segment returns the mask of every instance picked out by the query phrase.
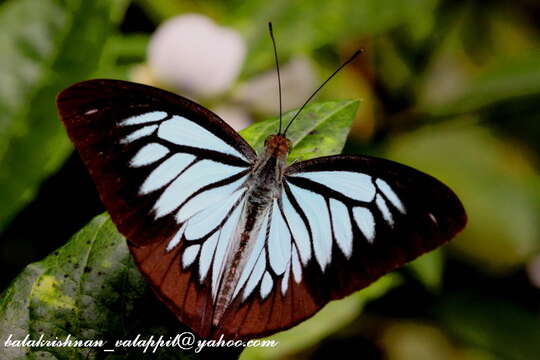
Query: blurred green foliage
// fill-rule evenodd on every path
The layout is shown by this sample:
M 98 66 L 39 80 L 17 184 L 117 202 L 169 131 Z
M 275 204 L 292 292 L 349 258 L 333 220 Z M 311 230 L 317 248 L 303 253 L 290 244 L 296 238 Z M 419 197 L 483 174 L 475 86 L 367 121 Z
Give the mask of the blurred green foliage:
M 114 24 L 120 20 L 119 7 L 125 5 L 125 1 L 99 0 L 95 1 L 73 0 L 69 1 L 53 0 L 23 0 L 5 2 L 0 8 L 0 47 L 2 54 L 0 62 L 0 196 L 2 203 L 0 210 L 0 230 L 25 203 L 32 199 L 41 181 L 61 164 L 71 149 L 60 122 L 49 120 L 56 118 L 55 98 L 59 91 L 73 83 L 90 76 L 96 71 L 105 42 L 114 31 Z
M 517 144 L 509 140 L 507 144 L 495 137 L 486 129 L 470 124 L 470 119 L 463 119 L 452 124 L 441 124 L 428 126 L 420 130 L 395 138 L 388 150 L 389 156 L 401 162 L 413 163 L 420 168 L 427 169 L 434 176 L 445 179 L 460 196 L 468 211 L 469 223 L 465 232 L 450 245 L 467 257 L 488 269 L 501 271 L 526 262 L 529 257 L 538 251 L 538 240 L 540 236 L 538 224 L 538 187 L 531 184 L 540 184 L 540 178 Z
M 373 0 L 303 1 L 133 0 L 7 0 L 0 3 L 0 230 L 9 227 L 12 220 L 34 197 L 43 181 L 56 172 L 71 149 L 55 113 L 54 94 L 73 82 L 99 76 L 141 81 L 152 75 L 145 67 L 146 51 L 153 27 L 176 15 L 192 12 L 206 14 L 218 23 L 238 30 L 247 42 L 247 54 L 241 74 L 228 95 L 208 100 L 208 106 L 221 102 L 235 103 L 234 88 L 273 68 L 273 57 L 265 23 L 274 22 L 282 64 L 302 54 L 310 59 L 321 81 L 358 47 L 366 48 L 366 55 L 347 68 L 320 93 L 324 100 L 362 99 L 345 151 L 367 153 L 400 161 L 436 176 L 455 190 L 464 203 L 470 220 L 466 230 L 446 248 L 418 259 L 402 271 L 400 281 L 375 294 L 367 305 L 348 298 L 350 320 L 329 326 L 333 330 L 316 332 L 311 339 L 285 335 L 286 351 L 275 352 L 258 349 L 252 354 L 262 358 L 314 358 L 325 352 L 325 344 L 342 344 L 343 338 L 375 345 L 387 359 L 540 359 L 538 344 L 540 293 L 532 281 L 531 260 L 540 253 L 540 180 L 537 173 L 540 142 L 540 7 L 536 0 L 501 1 L 451 0 Z M 28 268 L 16 284 L 26 277 L 41 276 L 36 266 Z M 266 128 L 270 126 L 262 121 L 243 134 Z M 299 159 L 311 156 L 307 143 Z M 276 114 L 249 114 L 255 120 Z M 415 289 L 413 298 L 402 297 L 411 289 Z M 345 137 L 346 129 L 335 133 Z

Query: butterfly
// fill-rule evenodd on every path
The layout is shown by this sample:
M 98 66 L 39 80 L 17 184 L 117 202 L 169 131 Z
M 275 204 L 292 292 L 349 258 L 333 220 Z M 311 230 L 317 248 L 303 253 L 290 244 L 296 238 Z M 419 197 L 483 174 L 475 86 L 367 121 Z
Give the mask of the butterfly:
M 345 155 L 321 157 L 288 165 L 287 156 L 292 146 L 282 129 L 266 139 L 264 150 L 259 154 L 236 132 L 214 113 L 181 96 L 149 86 L 123 81 L 97 79 L 74 84 L 59 94 L 57 104 L 61 118 L 71 139 L 94 180 L 101 198 L 118 229 L 126 238 L 136 264 L 162 302 L 184 323 L 204 338 L 246 339 L 268 335 L 291 327 L 313 315 L 331 300 L 341 298 L 365 287 L 383 275 L 448 241 L 465 226 L 466 216 L 462 204 L 449 188 L 431 176 L 395 162 L 367 156 Z

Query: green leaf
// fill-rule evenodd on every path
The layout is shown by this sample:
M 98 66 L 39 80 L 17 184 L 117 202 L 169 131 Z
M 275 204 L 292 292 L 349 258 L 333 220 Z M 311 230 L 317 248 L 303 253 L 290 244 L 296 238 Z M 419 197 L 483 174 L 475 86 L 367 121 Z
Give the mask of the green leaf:
M 57 116 L 55 105 L 56 94 L 65 87 L 90 76 L 96 69 L 106 39 L 113 30 L 113 18 L 118 19 L 120 11 L 127 1 L 121 0 L 11 0 L 0 6 L 0 49 L 4 55 L 0 59 L 0 196 L 2 203 L 0 210 L 0 229 L 5 226 L 11 217 L 32 197 L 41 181 L 59 166 L 71 148 L 64 130 Z
M 0 358 L 7 360 L 21 358 L 27 358 L 84 359 L 105 358 L 104 349 L 112 349 L 117 339 L 134 339 L 138 333 L 142 339 L 148 339 L 150 335 L 167 337 L 183 332 L 180 325 L 163 305 L 159 303 L 134 265 L 125 241 L 106 214 L 97 217 L 77 234 L 65 245 L 42 261 L 29 265 L 15 280 L 2 296 L 0 303 L 0 340 L 2 344 L 11 336 L 11 340 L 22 340 L 28 334 L 31 339 L 38 339 L 42 333 L 47 340 L 64 339 L 69 335 L 72 340 L 105 340 L 104 345 L 95 347 L 1 347 Z M 176 348 L 163 348 L 153 355 L 160 358 L 187 358 Z M 130 352 L 135 355 L 143 353 L 141 348 L 127 349 L 117 348 L 111 358 L 127 358 Z
M 289 155 L 289 162 L 305 160 L 316 157 L 339 154 L 343 148 L 359 104 L 359 100 L 343 100 L 318 103 L 307 106 L 293 123 L 286 134 L 293 144 L 293 149 Z M 263 149 L 265 140 L 268 136 L 277 132 L 279 124 L 279 118 L 275 118 L 257 123 L 240 132 L 243 137 L 260 153 Z M 283 116 L 283 127 L 294 116 L 296 110 L 287 112 Z
M 139 333 L 144 337 L 162 335 L 169 337 L 182 332 L 176 319 L 151 292 L 132 261 L 124 239 L 116 230 L 114 225 L 106 215 L 100 215 L 85 227 L 64 246 L 41 262 L 29 265 L 2 295 L 0 303 L 0 344 L 12 334 L 13 339 L 23 339 L 26 334 L 36 340 L 42 333 L 49 339 L 63 339 L 70 334 L 74 340 L 103 339 L 108 341 L 103 348 L 112 348 L 116 339 L 132 339 Z M 306 112 L 291 129 L 291 138 L 304 150 L 310 144 L 325 144 L 310 153 L 316 156 L 339 152 L 344 144 L 348 130 L 359 101 L 336 101 L 310 105 Z M 46 356 L 69 359 L 91 359 L 104 354 L 102 348 L 25 348 L 3 347 L 0 353 L 0 358 L 8 360 L 26 356 Z M 276 131 L 276 119 L 251 126 L 244 132 L 249 141 L 256 144 L 268 134 Z M 177 349 L 163 349 L 159 354 L 160 358 L 181 358 L 185 355 Z M 115 359 L 125 358 L 129 355 L 120 349 L 114 352 Z M 367 294 L 358 299 L 349 301 L 356 307 L 366 299 Z M 142 349 L 132 349 L 133 354 L 140 355 Z M 297 157 L 304 156 L 308 152 L 303 151 Z M 389 286 L 386 279 L 382 286 Z M 312 336 L 321 336 L 319 331 Z
M 441 284 L 443 267 L 443 255 L 440 249 L 439 249 L 423 255 L 405 266 L 407 267 L 428 290 L 435 291 L 439 290 Z

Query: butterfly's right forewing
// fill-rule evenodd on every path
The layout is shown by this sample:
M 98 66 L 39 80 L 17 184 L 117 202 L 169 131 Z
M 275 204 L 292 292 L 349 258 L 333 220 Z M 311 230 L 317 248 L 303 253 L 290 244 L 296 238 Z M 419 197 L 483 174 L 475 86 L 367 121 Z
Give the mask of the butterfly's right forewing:
M 111 80 L 94 80 L 76 84 L 62 92 L 58 97 L 57 103 L 63 121 L 72 140 L 95 181 L 101 197 L 117 226 L 132 244 L 140 245 L 162 240 L 190 214 L 199 211 L 232 193 L 231 183 L 236 184 L 249 170 L 256 157 L 250 146 L 233 130 L 213 113 L 188 100 L 162 90 L 138 84 Z

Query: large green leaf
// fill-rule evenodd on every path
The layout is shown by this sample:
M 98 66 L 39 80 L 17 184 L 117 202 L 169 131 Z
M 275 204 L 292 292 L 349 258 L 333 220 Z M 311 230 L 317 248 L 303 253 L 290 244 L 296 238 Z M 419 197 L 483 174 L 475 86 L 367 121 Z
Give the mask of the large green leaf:
M 35 340 L 42 334 L 49 339 L 64 339 L 68 334 L 77 339 L 102 339 L 108 341 L 104 348 L 112 349 L 115 339 L 132 339 L 138 334 L 145 338 L 151 335 L 173 336 L 182 332 L 182 327 L 149 290 L 132 261 L 124 239 L 116 230 L 108 216 L 103 215 L 96 218 L 76 235 L 64 246 L 41 262 L 29 265 L 2 295 L 0 306 L 0 342 L 2 343 L 12 334 L 12 339 L 23 339 L 27 333 Z M 311 153 L 316 156 L 339 152 L 343 145 L 357 106 L 358 101 L 336 101 L 310 105 L 306 112 L 291 129 L 291 138 L 299 145 L 317 144 L 317 150 Z M 0 356 L 4 360 L 20 358 L 27 352 L 34 357 L 43 354 L 49 358 L 72 359 L 103 358 L 107 355 L 102 348 L 26 348 L 4 347 Z M 276 129 L 276 119 L 247 128 L 244 133 L 249 142 L 255 145 Z M 170 356 L 183 357 L 178 349 L 161 349 L 160 358 L 166 358 Z M 125 349 L 117 349 L 114 353 L 115 359 L 128 357 Z M 141 349 L 131 349 L 135 355 L 141 353 Z
M 62 247 L 42 261 L 29 265 L 4 293 L 0 301 L 0 341 L 4 345 L 6 340 L 22 340 L 27 335 L 36 341 L 43 334 L 44 340 L 65 339 L 69 334 L 71 341 L 97 339 L 105 341 L 100 347 L 35 347 L 3 346 L 0 350 L 0 358 L 4 360 L 25 358 L 64 359 L 85 359 L 104 358 L 108 355 L 103 349 L 113 349 L 116 339 L 134 339 L 139 333 L 141 339 L 148 339 L 150 335 L 169 337 L 182 332 L 181 326 L 173 320 L 164 306 L 158 303 L 133 263 L 125 241 L 106 214 L 96 218 Z M 109 358 L 127 358 L 129 354 L 142 354 L 141 348 L 116 348 Z M 183 358 L 178 348 L 163 348 L 154 355 L 160 358 Z
M 120 17 L 121 9 L 126 5 L 126 0 L 11 0 L 0 6 L 0 51 L 4 54 L 0 59 L 0 196 L 2 203 L 0 210 L 0 229 L 5 226 L 10 217 L 33 196 L 41 180 L 58 167 L 71 149 L 55 110 L 55 97 L 58 92 L 72 83 L 89 77 L 96 69 L 105 40 L 113 30 L 113 22 Z
M 293 144 L 293 149 L 289 155 L 289 162 L 304 160 L 320 156 L 339 154 L 342 150 L 359 104 L 359 100 L 341 100 L 314 104 L 307 106 L 293 123 L 286 134 Z M 277 132 L 279 124 L 278 117 L 257 123 L 242 131 L 241 135 L 260 153 L 263 148 L 265 139 L 270 135 Z M 283 114 L 283 124 L 287 124 L 297 111 L 295 110 Z

